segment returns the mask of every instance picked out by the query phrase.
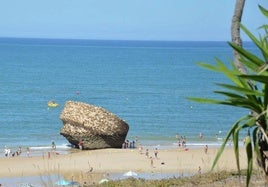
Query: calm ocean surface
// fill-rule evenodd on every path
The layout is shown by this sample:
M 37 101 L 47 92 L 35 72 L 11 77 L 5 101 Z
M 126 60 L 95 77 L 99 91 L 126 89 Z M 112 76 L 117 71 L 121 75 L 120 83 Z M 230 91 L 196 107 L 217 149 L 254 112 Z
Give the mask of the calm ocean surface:
M 21 39 L 1 38 L 0 43 L 0 92 L 1 96 L 0 105 L 0 147 L 2 151 L 5 145 L 15 150 L 18 146 L 29 147 L 33 150 L 43 150 L 50 147 L 51 141 L 55 141 L 58 147 L 65 150 L 69 142 L 59 134 L 62 124 L 59 116 L 67 100 L 79 101 L 103 107 L 126 121 L 130 127 L 127 139 L 132 140 L 136 135 L 142 144 L 150 146 L 175 146 L 175 133 L 187 137 L 188 146 L 206 144 L 219 145 L 226 132 L 236 119 L 247 112 L 230 107 L 224 106 L 198 104 L 186 100 L 186 96 L 205 97 L 215 97 L 213 90 L 218 89 L 214 83 L 227 81 L 222 75 L 200 68 L 196 63 L 200 62 L 214 63 L 214 56 L 228 63 L 232 58 L 232 52 L 226 42 L 166 42 L 132 41 L 57 40 L 35 39 Z M 54 100 L 61 105 L 57 108 L 48 109 L 47 104 L 48 100 Z M 204 135 L 203 141 L 198 138 L 201 131 Z M 215 134 L 219 134 L 218 139 Z

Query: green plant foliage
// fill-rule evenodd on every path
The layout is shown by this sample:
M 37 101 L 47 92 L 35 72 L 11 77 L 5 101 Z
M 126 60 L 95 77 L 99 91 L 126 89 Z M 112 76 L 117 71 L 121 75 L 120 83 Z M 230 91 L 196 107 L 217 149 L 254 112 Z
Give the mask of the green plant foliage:
M 254 151 L 257 156 L 257 160 L 262 162 L 261 166 L 268 176 L 267 165 L 263 162 L 264 156 L 263 152 L 268 150 L 268 140 L 267 136 L 268 132 L 267 122 L 268 88 L 268 36 L 267 31 L 268 25 L 261 26 L 260 28 L 264 30 L 264 36 L 255 37 L 245 26 L 241 25 L 242 31 L 249 37 L 260 53 L 254 54 L 246 49 L 237 45 L 234 43 L 229 42 L 230 47 L 239 54 L 239 60 L 245 67 L 248 74 L 244 74 L 239 71 L 233 63 L 231 69 L 218 59 L 215 59 L 217 65 L 213 65 L 204 63 L 198 63 L 198 65 L 209 70 L 224 74 L 231 82 L 231 84 L 224 84 L 220 83 L 215 84 L 223 90 L 215 91 L 215 93 L 225 97 L 221 100 L 205 98 L 188 98 L 189 100 L 201 103 L 227 105 L 242 108 L 247 108 L 252 114 L 247 114 L 236 121 L 230 129 L 215 158 L 212 168 L 213 170 L 230 138 L 234 144 L 234 151 L 236 158 L 238 171 L 240 171 L 239 156 L 239 132 L 242 130 L 248 130 L 248 135 L 245 139 L 245 145 L 247 156 L 247 162 L 248 166 L 247 173 L 247 187 L 249 184 L 252 173 L 253 153 Z M 264 7 L 259 6 L 261 12 L 268 18 L 268 12 Z

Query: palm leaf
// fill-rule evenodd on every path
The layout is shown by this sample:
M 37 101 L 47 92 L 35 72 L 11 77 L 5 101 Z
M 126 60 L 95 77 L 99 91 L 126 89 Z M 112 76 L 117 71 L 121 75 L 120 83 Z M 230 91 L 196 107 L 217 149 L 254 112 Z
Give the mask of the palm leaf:
M 248 165 L 247 170 L 247 186 L 249 186 L 249 182 L 252 174 L 253 162 L 253 158 L 252 145 L 250 136 L 247 136 L 245 140 L 245 144 L 247 156 L 247 161 Z
M 266 84 L 268 84 L 268 76 L 262 75 L 238 75 L 239 77 L 248 79 L 259 82 Z
M 239 145 L 238 147 L 239 139 L 239 130 L 241 130 L 237 127 L 233 132 L 233 143 L 234 147 L 233 145 L 236 160 L 237 168 L 240 174 L 240 170 L 239 155 Z
M 245 99 L 241 100 L 237 99 L 232 100 L 232 99 L 224 101 L 220 100 L 205 98 L 201 98 L 187 97 L 186 99 L 196 102 L 200 103 L 213 104 L 220 104 L 230 106 L 241 107 L 252 110 L 257 111 L 261 110 L 261 108 L 258 104 L 250 102 L 249 100 Z
M 263 93 L 250 89 L 242 87 L 235 86 L 227 84 L 216 84 L 219 86 L 226 88 L 230 90 L 233 90 L 246 95 L 252 95 L 263 96 Z M 245 77 L 241 75 L 240 77 Z
M 251 53 L 239 46 L 233 43 L 230 43 L 229 41 L 229 45 L 236 51 L 241 55 L 242 55 L 253 63 L 254 63 L 259 66 L 261 66 L 264 62 L 259 58 L 255 55 Z
M 216 58 L 215 60 L 217 64 L 218 65 L 212 65 L 204 63 L 198 63 L 196 64 L 204 68 L 209 69 L 209 70 L 218 72 L 223 73 L 223 74 L 237 85 L 241 85 L 241 84 L 238 79 L 237 81 L 237 76 L 236 76 L 238 72 L 238 71 L 228 69 L 228 67 L 218 59 Z
M 246 98 L 240 95 L 228 92 L 216 91 L 213 92 L 219 94 L 229 97 L 225 99 L 227 100 L 225 101 L 231 101 L 227 104 L 231 103 L 235 106 L 249 106 L 245 108 L 254 108 L 254 110 L 262 110 L 262 104 L 259 98 L 255 98 L 255 96 L 251 96 L 251 99 Z
M 268 18 L 268 10 L 267 10 L 260 5 L 259 6 L 260 11 L 261 9 L 262 14 Z
M 225 102 L 221 100 L 220 100 L 205 98 L 201 98 L 187 97 L 187 99 L 192 101 L 201 103 L 212 104 L 221 104 Z
M 249 109 L 258 113 L 262 111 L 262 106 L 252 100 L 246 99 L 230 99 L 229 101 L 231 102 L 227 102 L 229 106 L 230 105 L 238 107 L 241 107 Z
M 264 112 L 265 110 L 267 114 L 268 114 L 266 110 L 267 110 L 268 100 L 268 84 L 265 84 L 264 89 L 264 97 L 263 101 L 264 107 Z
M 241 24 L 240 23 L 241 28 L 247 35 L 255 44 L 260 50 L 265 58 L 266 60 L 267 58 L 267 52 L 263 46 L 261 37 L 259 41 L 246 27 Z M 251 63 L 253 62 L 251 61 L 250 61 Z
M 252 134 L 254 145 L 255 143 L 254 148 L 254 150 L 256 154 L 257 160 L 261 160 L 261 155 L 259 147 L 259 142 L 258 138 L 259 128 L 257 127 L 256 126 L 253 130 Z
M 221 91 L 214 91 L 214 93 L 215 93 L 227 96 L 227 97 L 241 99 L 245 97 L 234 93 Z
M 226 145 L 231 135 L 233 135 L 236 130 L 239 126 L 240 123 L 245 120 L 249 119 L 249 116 L 244 116 L 242 117 L 234 123 L 232 127 L 231 127 L 224 140 L 222 144 L 217 153 L 213 163 L 212 166 L 211 170 L 213 170 L 215 167 L 219 159 L 222 154 L 222 152 L 223 152 Z M 240 169 L 239 162 L 237 164 L 238 169 Z M 235 159 L 238 160 L 238 158 Z

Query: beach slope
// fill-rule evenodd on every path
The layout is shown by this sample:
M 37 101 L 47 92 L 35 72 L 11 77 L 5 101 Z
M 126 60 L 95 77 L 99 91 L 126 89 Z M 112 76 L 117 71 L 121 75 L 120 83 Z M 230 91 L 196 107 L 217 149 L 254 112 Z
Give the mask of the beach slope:
M 66 178 L 81 182 L 90 180 L 93 181 L 97 181 L 105 175 L 106 177 L 116 173 L 118 174 L 122 174 L 129 171 L 133 171 L 137 173 L 171 173 L 184 176 L 201 173 L 205 173 L 210 171 L 213 162 L 216 155 L 217 149 L 215 148 L 209 148 L 206 154 L 204 149 L 167 149 L 169 150 L 158 149 L 157 159 L 156 157 L 155 159 L 154 150 L 149 150 L 148 158 L 146 155 L 145 150 L 141 153 L 136 149 L 108 149 L 85 151 L 77 151 L 73 153 L 62 155 L 45 154 L 44 156 L 27 157 L 22 155 L 17 157 L 5 158 L 0 158 L 0 163 L 1 167 L 0 174 L 1 177 L 17 177 L 43 175 L 51 175 L 55 174 L 63 176 Z M 236 162 L 233 150 L 231 147 L 224 151 L 214 171 L 232 171 L 236 170 Z M 241 169 L 245 169 L 247 167 L 245 150 L 241 150 L 240 153 Z

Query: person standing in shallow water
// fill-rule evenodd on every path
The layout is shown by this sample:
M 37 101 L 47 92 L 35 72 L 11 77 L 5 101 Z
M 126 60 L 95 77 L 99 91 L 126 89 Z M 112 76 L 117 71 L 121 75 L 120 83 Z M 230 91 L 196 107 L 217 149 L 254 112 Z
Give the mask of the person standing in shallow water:
M 5 146 L 4 153 L 5 157 L 9 157 L 10 151 L 11 150 L 6 147 L 8 146 Z
M 51 148 L 53 153 L 55 153 L 56 149 L 56 145 L 54 141 L 52 141 Z
M 26 156 L 29 157 L 30 157 L 30 148 L 28 146 L 26 149 Z
M 177 132 L 175 137 L 178 142 L 179 140 L 179 134 Z

